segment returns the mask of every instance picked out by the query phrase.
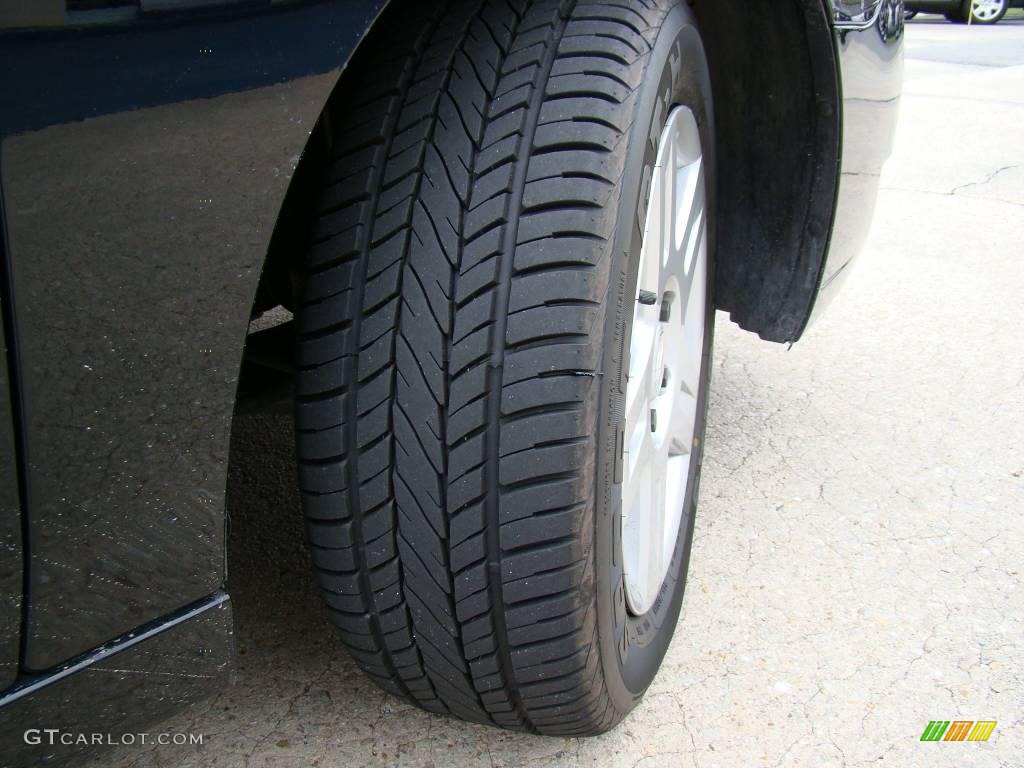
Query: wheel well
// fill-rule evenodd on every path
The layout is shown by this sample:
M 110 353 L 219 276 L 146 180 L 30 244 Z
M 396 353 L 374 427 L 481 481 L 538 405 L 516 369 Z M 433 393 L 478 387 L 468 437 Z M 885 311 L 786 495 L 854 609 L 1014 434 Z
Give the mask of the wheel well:
M 700 25 L 709 61 L 716 112 L 717 155 L 716 304 L 742 327 L 772 341 L 791 342 L 799 338 L 814 302 L 827 250 L 839 176 L 841 106 L 837 56 L 825 0 L 689 0 Z M 270 243 L 253 310 L 254 317 L 279 304 L 290 309 L 294 302 L 294 265 L 298 250 L 304 248 L 322 167 L 330 149 L 330 115 L 343 106 L 368 45 L 364 40 L 341 76 L 314 129 L 294 175 Z M 366 37 L 387 26 L 378 20 Z M 398 3 L 391 3 L 382 14 L 395 13 Z
M 313 220 L 322 179 L 331 149 L 333 116 L 344 110 L 358 85 L 358 77 L 365 65 L 368 50 L 373 47 L 375 39 L 384 35 L 391 17 L 400 17 L 401 4 L 392 0 L 380 0 L 379 6 L 383 8 L 368 26 L 368 30 L 351 56 L 330 94 L 312 131 L 294 173 L 280 211 L 269 245 L 252 312 L 254 318 L 277 306 L 293 309 L 297 287 L 296 266 L 308 242 L 310 224 Z
M 242 407 L 262 408 L 291 396 L 293 335 L 291 330 L 290 313 L 294 308 L 299 284 L 298 266 L 308 242 L 310 225 L 313 220 L 323 176 L 331 150 L 333 116 L 346 106 L 357 84 L 356 78 L 374 38 L 388 25 L 381 20 L 390 15 L 398 15 L 396 3 L 389 0 L 355 50 L 330 94 L 314 126 L 294 172 L 272 233 L 250 314 L 250 323 L 239 380 L 237 400 Z M 271 311 L 283 307 L 285 312 Z
M 279 305 L 291 310 L 294 304 L 295 285 L 294 266 L 307 242 L 311 213 L 315 208 L 323 166 L 329 154 L 329 131 L 325 126 L 329 124 L 331 104 L 335 99 L 336 89 L 315 125 L 294 173 L 271 237 L 252 312 L 254 318 Z
M 716 305 L 742 327 L 770 341 L 791 342 L 800 337 L 814 302 L 823 269 L 835 206 L 840 161 L 841 101 L 836 47 L 824 0 L 690 0 L 700 26 L 709 61 L 715 105 L 718 170 L 716 246 Z

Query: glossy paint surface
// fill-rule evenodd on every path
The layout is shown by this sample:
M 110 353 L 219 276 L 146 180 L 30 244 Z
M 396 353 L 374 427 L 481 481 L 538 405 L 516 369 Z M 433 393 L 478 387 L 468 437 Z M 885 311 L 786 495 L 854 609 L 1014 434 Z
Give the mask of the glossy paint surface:
M 123 734 L 142 734 L 159 719 L 223 688 L 230 676 L 235 654 L 231 603 L 222 592 L 187 609 L 160 626 L 123 638 L 84 657 L 54 675 L 0 697 L 0 764 L 5 766 L 78 765 L 90 746 L 67 740 L 83 734 L 102 733 L 119 740 Z M 55 729 L 55 744 L 49 744 L 50 734 L 34 732 L 26 733 L 30 729 Z
M 22 618 L 22 581 L 23 577 L 22 536 L 14 436 L 11 409 L 10 383 L 6 363 L 0 364 L 0 690 L 11 684 L 17 676 L 19 662 L 20 626 Z M 0 311 L 0 339 L 5 339 L 3 315 Z
M 341 68 L 381 6 L 382 0 L 337 1 L 141 16 L 116 25 L 0 33 L 2 149 L 0 164 L 7 216 L 28 479 L 29 599 L 25 667 L 44 670 L 213 592 L 224 582 L 224 491 L 231 417 L 249 315 L 267 248 L 290 178 Z
M 896 0 L 881 0 L 876 4 L 849 19 L 855 28 L 846 30 L 837 27 L 836 42 L 841 70 L 843 126 L 841 152 L 841 172 L 829 250 L 812 319 L 820 314 L 837 293 L 852 261 L 861 250 L 869 231 L 875 208 L 881 171 L 891 152 L 899 110 L 899 102 L 902 89 L 904 29 L 901 3 Z

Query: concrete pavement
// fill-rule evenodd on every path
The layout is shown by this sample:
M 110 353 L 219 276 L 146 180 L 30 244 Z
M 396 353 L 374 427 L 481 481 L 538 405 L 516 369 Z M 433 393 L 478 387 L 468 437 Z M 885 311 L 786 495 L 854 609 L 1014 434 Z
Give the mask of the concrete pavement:
M 805 339 L 791 350 L 762 343 L 719 318 L 705 469 L 689 586 L 676 636 L 661 673 L 636 713 L 611 734 L 586 741 L 511 734 L 422 713 L 377 691 L 348 660 L 323 617 L 306 565 L 291 479 L 289 415 L 238 418 L 229 501 L 232 511 L 231 578 L 241 655 L 237 686 L 161 727 L 206 734 L 203 748 L 121 749 L 98 757 L 96 767 L 333 766 L 721 766 L 893 766 L 907 768 L 1024 766 L 1024 241 L 1024 22 L 977 28 L 917 21 L 909 25 L 906 91 L 895 153 L 884 177 L 872 236 L 843 293 Z M 921 732 L 932 719 L 998 720 L 988 743 L 921 743 Z

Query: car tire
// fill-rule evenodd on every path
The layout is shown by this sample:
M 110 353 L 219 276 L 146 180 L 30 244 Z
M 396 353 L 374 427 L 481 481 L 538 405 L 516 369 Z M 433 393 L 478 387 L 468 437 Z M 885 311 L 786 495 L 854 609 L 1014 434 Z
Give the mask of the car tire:
M 301 276 L 296 315 L 297 461 L 308 542 L 330 616 L 354 660 L 381 688 L 431 711 L 509 728 L 553 735 L 593 735 L 613 728 L 640 699 L 665 655 L 681 607 L 698 489 L 713 329 L 711 211 L 714 163 L 711 88 L 700 35 L 688 6 L 673 0 L 471 1 L 446 3 L 403 2 L 393 8 L 349 75 L 341 108 L 327 116 L 332 147 Z M 673 305 L 688 335 L 670 348 L 650 348 L 667 359 L 686 346 L 690 368 L 675 379 L 666 362 L 658 396 L 685 390 L 692 401 L 691 441 L 675 466 L 686 473 L 675 497 L 658 490 L 658 478 L 634 482 L 661 495 L 649 519 L 654 553 L 659 509 L 675 515 L 674 529 L 662 533 L 663 579 L 630 603 L 622 532 L 641 525 L 643 509 L 623 525 L 622 480 L 629 480 L 626 401 L 630 366 L 650 357 L 633 355 L 634 327 L 649 305 L 661 340 L 673 333 Z M 665 232 L 678 232 L 677 211 L 658 190 L 658 163 L 687 170 L 690 198 L 683 239 L 663 237 L 664 264 L 706 265 L 664 278 L 684 280 L 702 304 L 658 289 L 653 306 L 639 280 L 649 278 L 644 233 L 654 210 L 669 210 Z

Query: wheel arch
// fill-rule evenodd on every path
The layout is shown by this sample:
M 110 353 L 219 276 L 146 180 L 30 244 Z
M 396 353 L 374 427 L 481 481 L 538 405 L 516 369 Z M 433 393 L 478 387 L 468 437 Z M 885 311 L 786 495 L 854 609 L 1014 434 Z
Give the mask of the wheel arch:
M 829 9 L 823 0 L 690 0 L 700 25 L 709 61 L 715 102 L 718 167 L 716 273 L 716 304 L 743 328 L 773 342 L 792 342 L 800 338 L 811 313 L 826 261 L 839 181 L 841 145 L 841 84 Z
M 716 305 L 743 328 L 773 342 L 792 342 L 799 338 L 810 316 L 825 264 L 839 178 L 841 142 L 841 92 L 837 57 L 829 13 L 823 0 L 689 0 L 700 26 L 710 65 L 716 113 L 717 162 Z M 370 26 L 328 98 L 295 171 L 271 239 L 253 310 L 255 315 L 279 304 L 292 306 L 292 263 L 304 238 L 322 163 L 330 148 L 330 117 L 345 106 L 366 43 L 398 3 L 389 0 Z
M 354 79 L 358 76 L 368 43 L 383 27 L 382 19 L 395 12 L 396 0 L 374 0 L 375 14 L 363 30 L 356 48 L 348 58 L 336 82 L 322 105 L 319 117 L 313 127 L 292 176 L 269 243 L 251 313 L 255 316 L 279 305 L 291 309 L 294 302 L 294 265 L 306 243 L 309 223 L 315 217 L 313 212 L 323 168 L 331 148 L 331 122 L 352 95 Z
M 290 323 L 280 324 L 277 319 L 266 328 L 251 322 L 270 310 L 281 306 L 290 311 L 294 309 L 299 278 L 297 269 L 308 241 L 310 224 L 314 220 L 321 180 L 332 145 L 332 123 L 349 102 L 370 41 L 386 26 L 384 19 L 396 10 L 397 0 L 371 0 L 372 17 L 361 32 L 358 44 L 345 62 L 337 80 L 320 107 L 320 112 L 301 153 L 281 204 L 263 262 L 259 280 L 250 309 L 250 323 L 239 379 L 237 403 L 260 407 L 292 397 L 293 339 Z

